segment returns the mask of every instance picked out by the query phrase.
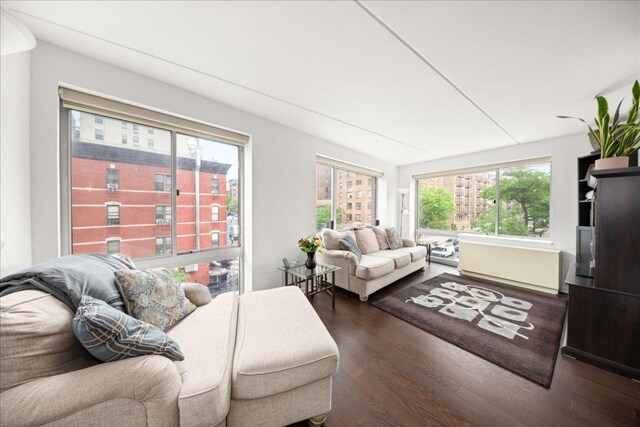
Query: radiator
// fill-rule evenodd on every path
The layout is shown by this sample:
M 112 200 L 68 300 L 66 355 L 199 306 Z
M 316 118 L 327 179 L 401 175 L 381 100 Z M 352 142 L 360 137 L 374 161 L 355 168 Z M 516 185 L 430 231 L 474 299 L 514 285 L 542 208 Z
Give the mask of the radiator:
M 556 250 L 517 247 L 465 241 L 461 241 L 459 252 L 459 269 L 463 274 L 490 279 L 509 284 L 549 293 L 558 293 L 560 281 L 561 252 Z

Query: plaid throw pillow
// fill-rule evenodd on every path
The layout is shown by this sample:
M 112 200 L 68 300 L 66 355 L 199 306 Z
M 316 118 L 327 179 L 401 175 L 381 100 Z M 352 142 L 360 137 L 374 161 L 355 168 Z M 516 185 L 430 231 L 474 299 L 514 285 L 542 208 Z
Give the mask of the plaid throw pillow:
M 173 339 L 157 328 L 149 324 L 136 319 L 110 306 L 103 301 L 95 299 L 85 295 L 82 298 L 73 321 L 73 331 L 77 338 L 90 354 L 101 361 L 106 362 L 144 355 L 161 355 L 173 360 L 185 360 L 178 344 Z
M 345 236 L 339 239 L 339 243 L 340 247 L 344 250 L 350 251 L 356 255 L 359 261 L 361 260 L 362 254 L 354 238 L 351 234 L 346 234 Z
M 166 268 L 157 268 L 148 270 L 121 270 L 114 272 L 116 283 L 123 298 L 128 313 L 135 318 L 154 325 L 164 332 L 195 310 L 196 306 L 187 299 L 184 291 L 180 284 Z

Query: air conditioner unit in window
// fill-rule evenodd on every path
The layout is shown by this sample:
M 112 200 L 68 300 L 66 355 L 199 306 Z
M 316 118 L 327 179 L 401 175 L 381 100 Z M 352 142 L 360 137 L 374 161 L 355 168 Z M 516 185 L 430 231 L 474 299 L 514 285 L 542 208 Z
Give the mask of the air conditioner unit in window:
M 159 219 L 156 220 L 156 225 L 165 225 L 169 224 L 169 220 Z
M 112 183 L 108 183 L 107 185 L 107 189 L 114 191 L 118 190 L 119 186 L 118 184 Z
M 190 264 L 184 266 L 184 271 L 188 273 L 198 272 L 198 264 Z

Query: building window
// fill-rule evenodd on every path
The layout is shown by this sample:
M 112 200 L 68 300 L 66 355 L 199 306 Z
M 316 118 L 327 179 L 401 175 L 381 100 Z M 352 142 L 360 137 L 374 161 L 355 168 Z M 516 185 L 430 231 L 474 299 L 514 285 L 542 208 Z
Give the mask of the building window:
M 356 210 L 361 210 L 362 208 L 362 204 L 361 202 L 357 202 L 356 205 Z
M 347 189 L 351 189 L 353 185 L 353 182 L 351 181 L 347 181 L 346 186 Z
M 357 180 L 356 181 L 356 186 L 360 186 L 362 185 L 362 181 L 363 180 L 359 179 Z
M 94 119 L 95 124 L 104 124 L 104 118 L 100 116 L 95 116 Z
M 137 135 L 133 135 L 132 140 L 133 146 L 139 146 L 139 136 Z
M 219 194 L 219 185 L 220 183 L 218 178 L 212 178 L 211 181 L 211 192 L 214 194 Z
M 357 191 L 356 194 L 356 198 L 362 198 L 362 191 Z
M 346 208 L 350 210 L 353 208 L 353 204 L 351 202 L 347 202 L 349 203 L 346 203 Z
M 150 127 L 148 129 L 148 134 L 154 134 L 154 129 Z
M 171 175 L 163 174 L 155 174 L 155 191 L 159 191 L 168 192 L 171 190 Z
M 355 214 L 355 221 L 358 222 L 362 221 L 362 217 L 361 214 Z
M 118 205 L 107 205 L 107 225 L 119 225 L 120 223 L 120 206 Z
M 373 210 L 373 202 L 368 202 L 367 205 L 367 210 L 369 210 L 369 211 Z
M 104 141 L 104 130 L 102 129 L 95 129 L 95 139 L 99 141 Z
M 149 137 L 147 145 L 149 149 L 150 148 L 154 148 L 155 142 L 154 144 L 154 139 L 150 138 Z
M 349 222 L 353 221 L 352 220 L 352 214 L 346 214 L 346 220 Z
M 156 224 L 170 224 L 171 220 L 171 206 L 166 206 L 160 205 L 155 207 L 155 216 Z
M 107 242 L 107 253 L 110 254 L 116 254 L 120 253 L 120 240 L 110 240 L 108 241 Z
M 121 128 L 126 130 L 128 127 L 128 123 L 125 121 L 124 120 L 121 124 Z
M 212 205 L 211 208 L 211 221 L 219 221 L 219 216 L 220 206 L 218 205 Z
M 119 170 L 114 168 L 108 168 L 107 170 L 106 183 L 108 189 L 114 190 L 118 189 L 119 183 Z
M 212 232 L 211 235 L 211 246 L 214 247 L 219 247 L 219 237 L 220 233 L 218 232 Z
M 371 222 L 373 219 L 373 215 L 369 214 L 367 216 L 367 221 Z
M 155 237 L 155 251 L 156 255 L 167 255 L 171 254 L 172 250 L 171 243 L 171 236 L 164 236 L 162 237 Z
M 122 144 L 127 144 L 127 134 L 122 134 L 122 136 L 121 140 Z
M 353 195 L 352 192 L 347 192 L 346 194 L 346 198 L 348 199 L 352 199 Z
M 134 132 L 138 132 L 139 130 L 139 125 L 134 123 L 133 125 L 132 123 L 132 128 Z

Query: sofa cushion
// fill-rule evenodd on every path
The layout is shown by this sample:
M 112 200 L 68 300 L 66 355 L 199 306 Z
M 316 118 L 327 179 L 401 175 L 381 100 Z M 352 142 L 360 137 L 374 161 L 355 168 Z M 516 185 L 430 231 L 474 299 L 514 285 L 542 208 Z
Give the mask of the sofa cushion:
M 123 297 L 128 313 L 135 318 L 154 325 L 163 331 L 167 330 L 196 309 L 196 306 L 187 299 L 183 289 L 178 282 L 166 268 L 158 268 L 147 270 L 123 270 L 115 272 L 116 283 Z
M 379 251 L 380 249 L 377 239 L 374 232 L 371 228 L 363 228 L 361 229 L 355 230 L 356 241 L 360 250 L 362 254 L 368 254 Z
M 395 267 L 393 259 L 376 257 L 369 255 L 363 255 L 356 269 L 355 273 L 356 277 L 366 280 L 372 280 L 383 276 L 393 271 Z
M 196 306 L 202 306 L 210 303 L 212 299 L 210 291 L 208 287 L 199 283 L 193 283 L 185 282 L 180 284 L 181 285 L 185 293 L 186 298 L 192 303 Z
M 378 226 L 374 226 L 373 229 L 375 235 L 378 242 L 378 243 L 380 250 L 385 250 L 390 249 L 386 233 L 385 228 Z
M 13 293 L 0 298 L 0 392 L 35 379 L 66 373 L 94 365 L 98 363 L 83 347 L 75 337 L 71 326 L 74 313 L 67 305 L 51 295 L 38 290 L 26 290 Z
M 339 241 L 344 236 L 348 235 L 352 236 L 355 241 L 355 236 L 353 231 L 349 229 L 341 231 L 340 232 L 335 230 L 329 229 L 324 229 L 322 233 L 323 246 L 327 249 L 334 250 L 342 250 Z
M 399 233 L 395 227 L 390 227 L 385 230 L 390 249 L 393 250 L 401 248 L 404 246 L 402 240 L 402 239 Z
M 339 241 L 340 246 L 342 250 L 350 251 L 356 255 L 360 261 L 362 254 L 354 238 L 350 235 L 344 235 Z
M 336 372 L 338 364 L 338 348 L 315 311 L 299 288 L 292 286 L 277 288 L 244 294 L 240 297 L 236 349 L 233 367 L 233 375 L 232 398 L 238 400 L 261 398 L 292 390 L 328 377 Z
M 104 362 L 108 362 L 145 355 L 161 355 L 173 360 L 183 360 L 184 357 L 177 343 L 162 331 L 150 324 L 134 318 L 100 300 L 84 295 L 73 320 L 73 330 L 80 343 L 96 358 Z
M 417 261 L 422 258 L 423 260 L 426 256 L 427 252 L 426 247 L 422 246 L 414 246 L 412 247 L 404 247 L 397 249 L 397 251 L 406 253 L 410 254 L 411 258 L 411 261 Z
M 175 362 L 182 380 L 182 386 L 178 400 L 181 425 L 195 426 L 199 425 L 214 426 L 223 421 L 228 413 L 231 393 L 231 374 L 236 334 L 238 298 L 233 291 L 216 296 L 209 304 L 198 308 L 190 315 L 178 323 L 167 332 L 174 340 L 178 342 L 185 357 L 183 361 Z
M 407 265 L 411 262 L 411 255 L 407 252 L 396 250 L 385 250 L 383 251 L 379 251 L 368 255 L 375 257 L 385 258 L 393 260 L 395 269 L 403 267 Z

